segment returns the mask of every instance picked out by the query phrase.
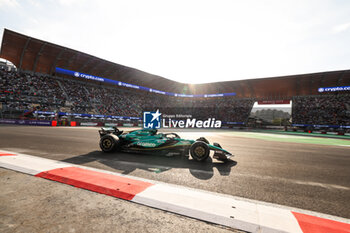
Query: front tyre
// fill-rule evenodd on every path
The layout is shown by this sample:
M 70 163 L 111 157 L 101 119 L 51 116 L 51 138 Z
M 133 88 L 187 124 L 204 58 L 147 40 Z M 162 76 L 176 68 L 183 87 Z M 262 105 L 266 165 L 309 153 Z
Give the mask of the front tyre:
M 202 161 L 206 160 L 209 156 L 210 150 L 208 144 L 202 141 L 196 141 L 195 144 L 194 142 L 190 148 L 190 153 L 192 158 L 197 161 Z
M 105 152 L 113 152 L 117 147 L 119 143 L 119 139 L 110 135 L 106 135 L 102 137 L 101 136 L 100 142 L 99 144 L 102 151 Z

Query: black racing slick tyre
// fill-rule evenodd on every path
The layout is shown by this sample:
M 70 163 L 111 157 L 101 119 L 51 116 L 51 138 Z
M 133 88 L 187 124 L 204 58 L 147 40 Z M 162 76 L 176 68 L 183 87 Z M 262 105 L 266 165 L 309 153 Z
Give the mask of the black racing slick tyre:
M 204 143 L 206 142 L 199 141 L 197 141 L 191 145 L 190 149 L 190 153 L 192 158 L 197 161 L 202 161 L 206 160 L 209 156 L 210 150 L 208 144 Z
M 111 136 L 113 135 L 106 135 L 102 137 L 101 136 L 100 142 L 99 144 L 102 151 L 105 152 L 111 152 L 115 151 L 118 146 L 119 142 L 119 139 L 116 137 Z

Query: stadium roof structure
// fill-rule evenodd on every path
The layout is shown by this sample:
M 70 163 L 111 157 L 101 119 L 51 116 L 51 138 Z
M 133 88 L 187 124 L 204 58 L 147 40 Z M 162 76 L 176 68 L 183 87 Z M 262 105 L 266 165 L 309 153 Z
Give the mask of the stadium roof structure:
M 268 78 L 233 81 L 199 84 L 189 84 L 181 83 L 125 66 L 118 64 L 78 51 L 28 36 L 6 29 L 4 29 L 0 54 L 0 58 L 3 58 L 12 62 L 18 69 L 49 74 L 54 74 L 56 67 L 110 79 L 169 92 L 182 93 L 186 90 L 185 94 L 205 94 L 228 93 L 233 92 L 237 93 L 237 97 L 244 98 L 271 99 L 287 99 L 293 96 L 308 95 L 318 94 L 318 88 L 323 87 L 344 86 L 350 84 L 350 70 L 335 71 L 307 74 Z

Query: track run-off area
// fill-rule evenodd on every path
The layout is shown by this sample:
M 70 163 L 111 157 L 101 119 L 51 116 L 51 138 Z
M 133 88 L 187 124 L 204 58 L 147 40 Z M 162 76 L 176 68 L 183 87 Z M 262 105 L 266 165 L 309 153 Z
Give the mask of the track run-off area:
M 279 134 L 274 133 L 221 130 L 177 130 L 168 129 L 159 131 L 164 132 L 174 131 L 183 138 L 194 139 L 205 136 L 210 142 L 218 142 L 225 149 L 234 155 L 231 161 L 224 163 L 211 158 L 204 162 L 197 162 L 189 158 L 180 156 L 164 157 L 156 155 L 148 155 L 117 153 L 106 154 L 100 151 L 99 142 L 98 128 L 93 128 L 10 126 L 2 125 L 0 129 L 0 149 L 49 159 L 133 176 L 191 188 L 292 207 L 336 216 L 344 218 L 350 218 L 349 202 L 350 198 L 350 140 L 344 139 L 321 137 L 312 137 L 305 135 Z M 131 130 L 125 128 L 121 130 Z

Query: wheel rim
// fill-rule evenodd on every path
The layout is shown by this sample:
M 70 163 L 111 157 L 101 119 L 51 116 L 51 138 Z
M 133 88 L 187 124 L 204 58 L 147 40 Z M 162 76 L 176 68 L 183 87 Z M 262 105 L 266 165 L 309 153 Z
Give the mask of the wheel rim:
M 107 138 L 108 139 L 103 140 L 102 144 L 105 149 L 109 149 L 112 145 L 112 141 L 111 140 Z
M 194 151 L 197 156 L 202 157 L 205 155 L 205 148 L 201 146 L 199 146 L 195 148 Z

